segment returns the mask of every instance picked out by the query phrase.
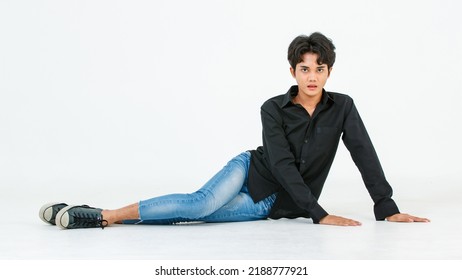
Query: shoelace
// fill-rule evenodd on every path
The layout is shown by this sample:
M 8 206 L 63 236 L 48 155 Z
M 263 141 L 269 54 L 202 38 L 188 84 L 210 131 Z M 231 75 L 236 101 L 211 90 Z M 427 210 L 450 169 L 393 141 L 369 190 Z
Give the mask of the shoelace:
M 86 228 L 95 227 L 101 227 L 101 229 L 104 229 L 107 225 L 108 227 L 108 221 L 98 217 L 74 217 L 74 224 L 77 225 L 78 225 L 78 227 Z
M 107 225 L 108 227 L 108 221 L 103 219 L 103 216 L 95 213 L 77 213 L 79 212 L 73 214 L 74 220 L 73 224 L 83 228 L 97 227 L 101 227 L 101 229 L 104 229 Z M 87 208 L 92 208 L 88 206 L 86 206 L 88 205 L 84 205 L 80 207 Z
M 102 227 L 100 228 L 104 230 L 105 227 L 108 226 L 108 221 L 103 219 L 102 215 L 101 218 L 99 221 L 99 226 Z

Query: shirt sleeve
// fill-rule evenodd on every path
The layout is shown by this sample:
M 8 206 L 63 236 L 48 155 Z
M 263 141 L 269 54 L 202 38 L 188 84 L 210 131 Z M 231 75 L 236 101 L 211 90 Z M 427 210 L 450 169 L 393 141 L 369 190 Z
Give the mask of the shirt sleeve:
M 274 113 L 272 114 L 262 108 L 261 113 L 263 132 L 263 137 L 264 149 L 272 174 L 290 196 L 297 206 L 303 210 L 308 212 L 314 223 L 318 223 L 324 217 L 329 214 L 318 204 L 317 200 L 313 195 L 310 189 L 305 183 L 296 165 L 294 156 L 290 149 L 290 145 L 285 134 L 281 117 Z
M 374 203 L 374 213 L 377 220 L 383 220 L 387 217 L 399 213 L 398 207 L 391 197 L 393 193 L 392 188 L 386 179 L 377 155 L 370 138 L 355 106 L 353 100 L 351 100 L 350 110 L 346 111 L 342 140 L 349 151 L 353 160 L 360 172 L 366 187 Z

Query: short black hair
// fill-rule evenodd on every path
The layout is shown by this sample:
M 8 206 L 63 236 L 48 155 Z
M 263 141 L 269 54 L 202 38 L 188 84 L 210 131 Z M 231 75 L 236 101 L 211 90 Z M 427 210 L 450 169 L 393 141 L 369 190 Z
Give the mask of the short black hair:
M 329 70 L 334 64 L 336 56 L 335 51 L 335 47 L 331 39 L 328 38 L 321 33 L 317 32 L 313 32 L 310 36 L 302 35 L 298 36 L 293 40 L 289 46 L 288 51 L 288 60 L 292 68 L 295 70 L 297 64 L 303 61 L 302 56 L 307 53 L 313 53 L 318 55 L 317 63 L 320 65 L 323 64 L 327 64 Z

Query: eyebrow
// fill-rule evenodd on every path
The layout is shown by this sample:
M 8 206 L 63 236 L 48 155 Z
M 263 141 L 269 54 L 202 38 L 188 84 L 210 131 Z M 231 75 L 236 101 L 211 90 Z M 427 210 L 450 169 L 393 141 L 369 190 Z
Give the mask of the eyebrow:
M 326 65 L 321 65 L 319 66 L 315 67 L 319 69 L 322 68 L 326 68 Z M 299 66 L 302 68 L 307 69 L 311 67 L 305 66 Z

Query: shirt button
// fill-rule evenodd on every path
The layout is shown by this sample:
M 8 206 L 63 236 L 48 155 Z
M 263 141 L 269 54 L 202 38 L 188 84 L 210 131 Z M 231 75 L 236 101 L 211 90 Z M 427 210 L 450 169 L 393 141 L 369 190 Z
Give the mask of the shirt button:
M 301 163 L 304 164 L 305 164 L 306 161 L 305 160 L 301 160 Z
M 308 143 L 308 140 L 306 139 L 305 138 L 304 143 Z

